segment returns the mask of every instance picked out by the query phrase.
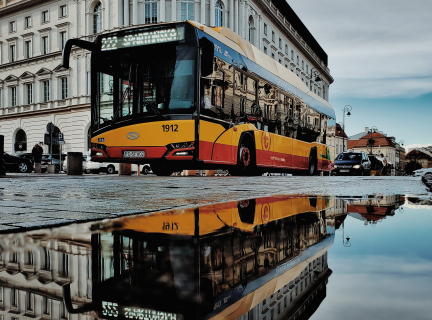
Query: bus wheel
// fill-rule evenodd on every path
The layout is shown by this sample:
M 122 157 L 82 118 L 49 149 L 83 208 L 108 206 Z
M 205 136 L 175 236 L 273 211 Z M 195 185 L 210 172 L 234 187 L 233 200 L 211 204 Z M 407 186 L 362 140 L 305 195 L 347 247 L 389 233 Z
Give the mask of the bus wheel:
M 174 171 L 174 170 L 169 168 L 165 165 L 152 165 L 152 169 L 153 173 L 157 175 L 158 176 L 170 176 Z
M 316 149 L 315 147 L 311 149 L 309 159 L 309 168 L 308 172 L 310 176 L 316 175 L 318 170 L 317 169 L 317 158 Z
M 232 175 L 256 175 L 257 173 L 256 167 L 255 150 L 255 144 L 253 139 L 251 135 L 247 133 L 243 136 L 239 145 L 237 159 L 237 166 L 228 172 Z

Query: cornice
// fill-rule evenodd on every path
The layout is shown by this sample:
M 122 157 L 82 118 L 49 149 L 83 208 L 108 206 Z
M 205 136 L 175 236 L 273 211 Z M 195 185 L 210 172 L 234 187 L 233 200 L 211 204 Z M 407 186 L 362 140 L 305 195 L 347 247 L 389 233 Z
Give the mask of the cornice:
M 37 110 L 30 112 L 24 112 L 16 113 L 5 115 L 0 115 L 0 119 L 7 119 L 20 118 L 24 116 L 27 117 L 36 117 L 41 115 L 42 114 L 52 114 L 57 113 L 72 112 L 76 110 L 85 109 L 89 109 L 90 112 L 90 104 L 84 104 L 82 105 L 76 105 L 64 107 L 59 107 L 51 109 Z M 69 98 L 72 99 L 74 98 Z

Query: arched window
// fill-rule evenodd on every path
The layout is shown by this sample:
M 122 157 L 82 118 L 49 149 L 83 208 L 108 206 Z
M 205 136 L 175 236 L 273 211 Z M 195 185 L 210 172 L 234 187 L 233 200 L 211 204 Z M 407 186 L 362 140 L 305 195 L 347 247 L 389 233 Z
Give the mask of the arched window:
M 194 1 L 192 0 L 182 0 L 181 3 L 181 21 L 188 20 L 194 20 Z
M 20 129 L 16 134 L 14 150 L 16 152 L 22 152 L 27 150 L 27 138 L 26 134 L 24 130 Z
M 93 12 L 93 33 L 95 33 L 96 34 L 101 32 L 102 30 L 102 6 L 100 2 L 95 5 Z
M 145 24 L 156 23 L 157 23 L 157 1 L 155 0 L 145 0 Z
M 256 28 L 255 30 L 254 20 L 252 16 L 250 16 L 249 19 L 248 23 L 249 33 L 249 42 L 255 45 L 255 34 Z
M 221 2 L 220 1 L 216 1 L 215 6 L 215 27 L 222 27 L 223 25 L 223 7 Z

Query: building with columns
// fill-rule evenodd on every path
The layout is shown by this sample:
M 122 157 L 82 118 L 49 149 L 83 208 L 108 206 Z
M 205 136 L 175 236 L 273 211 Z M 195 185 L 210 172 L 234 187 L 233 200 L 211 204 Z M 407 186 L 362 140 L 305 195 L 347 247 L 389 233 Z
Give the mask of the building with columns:
M 62 49 L 69 38 L 78 38 L 91 41 L 101 33 L 115 31 L 131 26 L 173 21 L 194 20 L 209 26 L 230 28 L 287 68 L 287 72 L 293 72 L 314 92 L 328 101 L 330 85 L 333 81 L 328 65 L 327 55 L 299 18 L 285 1 L 281 0 L 179 0 L 114 0 L 110 2 L 103 0 L 64 0 L 56 1 L 26 0 L 0 0 L 0 134 L 5 136 L 5 151 L 11 153 L 31 152 L 33 144 L 43 142 L 47 123 L 52 122 L 56 127 L 55 132 L 64 134 L 63 152 L 78 151 L 86 154 L 89 148 L 90 108 L 90 52 L 77 48 L 73 48 L 70 69 L 64 69 L 61 65 Z M 48 148 L 44 146 L 45 153 Z

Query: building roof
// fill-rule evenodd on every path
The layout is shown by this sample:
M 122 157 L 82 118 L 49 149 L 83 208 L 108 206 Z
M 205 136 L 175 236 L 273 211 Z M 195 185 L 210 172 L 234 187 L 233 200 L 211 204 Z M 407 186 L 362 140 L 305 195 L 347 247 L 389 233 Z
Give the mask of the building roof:
M 380 146 L 383 147 L 387 146 L 391 147 L 395 147 L 395 145 L 391 139 L 391 138 L 386 136 L 383 134 L 377 132 L 377 133 L 368 134 L 357 140 L 355 144 L 354 142 L 352 148 L 366 147 L 368 146 L 368 142 L 371 137 L 374 141 L 374 146 L 376 147 Z
M 410 155 L 415 155 L 419 158 L 432 158 L 432 153 L 427 150 L 423 148 L 419 149 L 414 149 L 407 153 L 406 156 L 407 157 L 412 156 Z
M 367 134 L 368 133 L 362 132 L 360 133 L 359 133 L 349 137 L 349 140 L 358 140 Z
M 336 128 L 335 133 L 336 136 L 348 138 L 346 134 L 342 128 L 339 124 L 336 124 Z
M 318 43 L 294 11 L 287 2 L 286 0 L 272 0 L 271 2 L 275 5 L 278 10 L 286 17 L 288 21 L 294 28 L 297 32 L 305 41 L 312 49 L 320 59 L 324 62 L 327 67 L 328 65 L 328 57 L 326 53 Z

